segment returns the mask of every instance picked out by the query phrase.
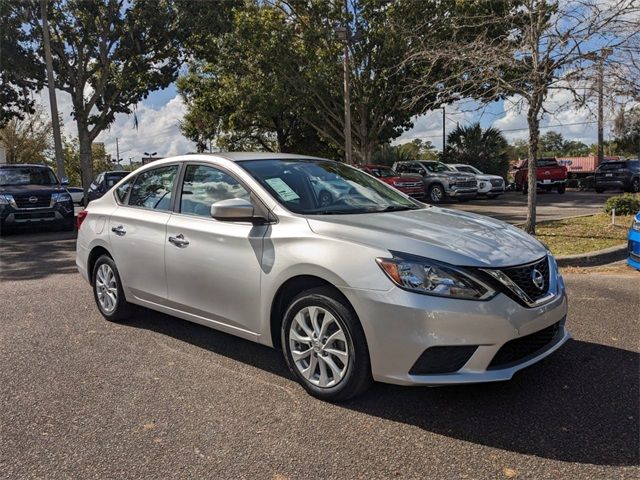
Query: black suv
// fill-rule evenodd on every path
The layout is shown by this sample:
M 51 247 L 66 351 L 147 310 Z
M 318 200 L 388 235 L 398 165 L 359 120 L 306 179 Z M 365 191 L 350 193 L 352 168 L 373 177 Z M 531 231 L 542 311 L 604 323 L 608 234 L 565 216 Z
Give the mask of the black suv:
M 601 193 L 608 189 L 621 189 L 629 192 L 636 193 L 640 192 L 640 160 L 617 161 L 608 161 L 601 164 L 597 169 L 595 173 L 595 188 L 596 192 Z
M 110 171 L 101 173 L 96 177 L 89 187 L 88 192 L 88 201 L 92 201 L 101 197 L 112 187 L 131 172 L 127 171 Z
M 74 207 L 71 195 L 65 190 L 66 180 L 59 181 L 52 169 L 44 165 L 17 164 L 13 165 L 0 165 L 0 232 L 4 232 L 7 228 L 12 227 L 43 225 L 59 226 L 64 230 L 70 231 L 74 229 Z

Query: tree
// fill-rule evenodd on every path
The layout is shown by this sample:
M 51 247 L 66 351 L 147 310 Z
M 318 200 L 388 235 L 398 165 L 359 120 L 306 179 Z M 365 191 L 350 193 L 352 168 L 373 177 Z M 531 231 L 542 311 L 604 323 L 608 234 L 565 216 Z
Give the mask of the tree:
M 117 113 L 133 113 L 136 104 L 147 96 L 150 91 L 166 87 L 175 79 L 180 61 L 180 38 L 175 5 L 169 0 L 129 2 L 110 0 L 54 0 L 48 3 L 48 18 L 51 31 L 51 46 L 56 87 L 69 93 L 72 99 L 74 116 L 78 132 L 79 152 L 83 188 L 87 189 L 93 178 L 93 170 L 91 144 L 114 120 Z M 30 16 L 30 25 L 26 28 L 34 41 L 41 42 L 42 34 L 38 2 L 32 2 Z
M 24 3 L 5 0 L 0 0 L 0 64 L 2 68 L 0 72 L 0 127 L 5 126 L 12 118 L 22 119 L 25 115 L 34 113 L 34 101 L 31 94 L 41 89 L 44 79 L 43 65 L 27 32 L 21 28 L 27 13 Z
M 507 155 L 510 160 L 519 160 L 527 158 L 529 146 L 527 141 L 523 139 L 516 139 L 512 144 L 507 147 Z
M 482 129 L 478 122 L 469 126 L 458 126 L 447 136 L 446 158 L 449 163 L 460 163 L 473 165 L 484 173 L 500 175 L 506 177 L 509 165 L 507 153 L 508 143 L 500 131 L 494 128 Z
M 615 119 L 614 126 L 615 141 L 619 150 L 633 156 L 640 158 L 640 106 L 636 105 L 627 112 L 623 108 L 619 113 Z
M 605 4 L 596 0 L 565 1 L 549 0 L 510 0 L 498 3 L 499 11 L 493 2 L 486 2 L 486 11 L 469 15 L 460 15 L 440 27 L 431 25 L 431 29 L 439 28 L 449 33 L 447 40 L 434 43 L 423 43 L 408 59 L 430 66 L 446 63 L 459 66 L 457 74 L 435 85 L 421 81 L 414 86 L 424 95 L 436 91 L 445 99 L 468 95 L 483 99 L 491 99 L 509 95 L 519 101 L 519 108 L 526 110 L 529 136 L 528 167 L 528 209 L 525 230 L 535 234 L 536 214 L 536 175 L 540 121 L 545 110 L 544 103 L 552 89 L 568 89 L 578 97 L 583 85 L 574 83 L 573 79 L 584 79 L 584 73 L 593 69 L 595 63 L 600 61 L 600 52 L 604 49 L 616 50 L 629 44 L 630 38 L 638 35 L 637 29 L 629 28 L 629 19 L 638 18 L 640 7 L 635 0 L 614 0 Z M 473 25 L 473 35 L 469 35 L 469 25 Z M 505 33 L 495 34 L 506 27 Z M 409 32 L 414 38 L 417 32 Z
M 400 145 L 397 148 L 410 160 L 434 160 L 438 158 L 438 154 L 433 145 L 430 141 L 423 141 L 420 139 L 415 139 L 411 141 Z
M 538 148 L 541 153 L 541 156 L 548 157 L 553 157 L 562 155 L 563 153 L 565 142 L 563 136 L 559 133 L 554 131 L 550 131 L 540 136 Z
M 269 149 L 299 148 L 300 144 L 291 134 L 312 129 L 321 142 L 333 149 L 344 149 L 343 56 L 344 47 L 336 37 L 336 25 L 349 26 L 347 39 L 350 61 L 349 77 L 351 89 L 352 143 L 356 159 L 367 163 L 379 145 L 384 145 L 412 126 L 411 118 L 427 107 L 426 97 L 420 105 L 409 102 L 408 81 L 422 75 L 435 82 L 439 73 L 418 72 L 410 65 L 399 64 L 411 46 L 397 25 L 402 21 L 403 13 L 392 0 L 350 0 L 347 14 L 343 2 L 309 2 L 305 0 L 254 1 L 234 10 L 232 31 L 213 47 L 214 56 L 201 51 L 194 56 L 205 64 L 196 64 L 191 72 L 203 82 L 199 84 L 194 78 L 181 81 L 183 95 L 192 115 L 185 123 L 184 129 L 193 138 L 209 140 L 220 131 L 231 130 L 222 141 L 228 145 L 237 143 L 236 139 Z M 432 15 L 436 1 L 413 2 L 422 16 Z M 195 111 L 207 113 L 212 121 L 202 122 Z
M 0 141 L 6 149 L 6 159 L 8 164 L 21 163 L 45 163 L 50 154 L 53 139 L 51 123 L 47 118 L 45 111 L 42 107 L 35 106 L 32 113 L 21 113 L 22 118 L 15 116 L 8 121 L 3 128 L 0 129 Z
M 79 145 L 77 139 L 65 138 L 63 142 L 63 156 L 65 168 L 65 173 L 71 186 L 78 186 L 82 184 L 82 172 L 80 166 Z M 92 165 L 94 174 L 97 175 L 100 173 L 111 170 L 113 166 L 107 154 L 103 143 L 92 143 Z M 56 165 L 52 159 L 48 159 L 47 164 Z
M 584 143 L 580 141 L 573 140 L 571 141 L 568 140 L 564 142 L 561 154 L 558 156 L 575 157 L 586 156 L 590 154 L 590 147 Z

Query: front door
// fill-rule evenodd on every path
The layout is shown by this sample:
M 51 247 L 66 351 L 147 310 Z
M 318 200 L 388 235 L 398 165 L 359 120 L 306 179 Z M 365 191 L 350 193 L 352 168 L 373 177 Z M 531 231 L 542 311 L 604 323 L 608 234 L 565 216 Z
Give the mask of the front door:
M 260 280 L 263 240 L 267 226 L 257 226 L 247 222 L 231 222 L 214 220 L 210 215 L 211 205 L 218 201 L 233 198 L 250 199 L 249 191 L 230 174 L 211 165 L 197 164 L 187 164 L 177 206 L 177 211 L 168 221 L 165 240 L 165 256 L 169 298 L 173 307 L 206 320 L 254 333 L 259 333 Z

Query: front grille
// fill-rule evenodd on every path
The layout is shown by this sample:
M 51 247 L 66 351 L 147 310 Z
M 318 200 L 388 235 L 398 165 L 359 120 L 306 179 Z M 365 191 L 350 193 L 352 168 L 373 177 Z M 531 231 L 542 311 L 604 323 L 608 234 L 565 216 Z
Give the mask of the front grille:
M 502 269 L 502 272 L 507 275 L 533 302 L 545 296 L 549 289 L 549 263 L 546 255 L 544 258 L 532 264 L 516 267 Z M 541 289 L 533 282 L 535 269 L 542 275 L 542 282 Z
M 490 182 L 492 186 L 499 186 L 503 185 L 503 181 L 500 179 L 491 179 Z
M 558 322 L 540 331 L 510 341 L 504 344 L 498 351 L 492 360 L 488 368 L 489 370 L 494 369 L 506 368 L 535 356 L 554 344 L 561 333 L 561 322 Z
M 456 372 L 466 364 L 476 350 L 478 345 L 465 345 L 461 346 L 436 346 L 426 349 L 417 360 L 412 367 L 409 372 L 412 375 L 441 374 Z
M 474 180 L 471 180 L 467 181 L 457 181 L 455 182 L 455 186 L 459 188 L 477 188 L 477 182 Z
M 47 195 L 34 195 L 14 196 L 15 203 L 18 208 L 38 208 L 49 207 L 51 202 L 51 194 Z M 33 198 L 36 200 L 32 202 Z

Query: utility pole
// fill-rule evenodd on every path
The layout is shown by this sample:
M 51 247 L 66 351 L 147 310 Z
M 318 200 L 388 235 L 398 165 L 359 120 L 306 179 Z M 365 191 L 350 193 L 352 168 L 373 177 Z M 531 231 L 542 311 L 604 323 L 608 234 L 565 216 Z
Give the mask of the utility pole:
M 597 128 L 597 164 L 600 165 L 604 159 L 604 104 L 604 62 L 608 56 L 612 54 L 612 49 L 608 48 L 601 49 L 600 55 L 598 55 L 594 52 L 590 52 L 583 57 L 597 62 L 597 67 L 596 88 L 598 97 Z
M 345 155 L 345 163 L 352 164 L 351 124 L 350 105 L 350 86 L 349 79 L 350 75 L 349 58 L 349 38 L 350 34 L 348 26 L 342 26 L 335 29 L 335 31 L 338 39 L 343 42 L 344 46 L 343 69 L 344 82 L 343 85 L 344 107 L 344 135 L 345 139 L 344 143 Z
M 119 149 L 118 138 L 117 136 L 115 140 L 116 142 L 116 163 L 119 164 L 120 160 Z
M 442 160 L 444 163 L 445 159 L 446 135 L 445 122 L 446 122 L 445 107 L 442 107 Z
M 50 34 L 47 16 L 47 0 L 40 0 L 43 35 L 43 44 L 45 57 L 47 76 L 48 90 L 50 103 L 51 117 L 54 140 L 54 148 L 58 179 L 65 177 L 64 161 L 62 147 L 59 119 L 55 89 L 52 61 L 50 42 Z

